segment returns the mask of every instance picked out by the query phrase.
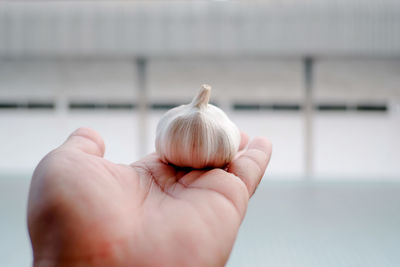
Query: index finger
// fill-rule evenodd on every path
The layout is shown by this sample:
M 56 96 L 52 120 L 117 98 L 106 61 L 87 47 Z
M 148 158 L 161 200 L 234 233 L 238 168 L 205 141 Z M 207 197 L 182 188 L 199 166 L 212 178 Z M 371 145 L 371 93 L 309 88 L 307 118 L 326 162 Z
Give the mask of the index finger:
M 272 150 L 272 146 L 269 140 L 263 137 L 256 137 L 249 145 L 246 151 L 243 152 L 238 158 L 234 159 L 228 167 L 227 171 L 239 177 L 245 184 L 248 190 L 249 196 L 253 195 L 255 191 L 263 176 L 270 159 Z
M 68 138 L 60 147 L 61 148 L 76 149 L 86 153 L 100 157 L 104 156 L 105 149 L 105 145 L 102 137 L 94 130 L 90 128 L 81 127 L 74 131 Z

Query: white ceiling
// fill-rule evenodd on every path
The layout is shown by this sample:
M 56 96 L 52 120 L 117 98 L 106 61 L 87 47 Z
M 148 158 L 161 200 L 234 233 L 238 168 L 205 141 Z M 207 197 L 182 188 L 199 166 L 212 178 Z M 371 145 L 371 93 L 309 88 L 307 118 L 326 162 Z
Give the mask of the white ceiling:
M 125 1 L 29 1 L 3 2 L 0 6 L 0 57 L 53 56 L 109 56 L 113 57 L 140 56 L 280 56 L 329 55 L 400 56 L 400 2 L 393 0 L 376 1 L 368 0 L 347 1 L 309 0 L 274 0 L 261 2 L 223 1 L 153 1 L 149 2 Z

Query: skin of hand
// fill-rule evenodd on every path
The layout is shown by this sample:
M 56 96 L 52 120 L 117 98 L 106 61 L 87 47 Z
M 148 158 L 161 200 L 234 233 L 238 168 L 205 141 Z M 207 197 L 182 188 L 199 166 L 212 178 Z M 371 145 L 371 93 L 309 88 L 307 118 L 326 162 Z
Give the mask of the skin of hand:
M 244 149 L 248 140 L 247 135 L 242 135 L 242 149 L 234 160 L 224 169 L 193 170 L 177 168 L 161 162 L 156 154 L 151 154 L 131 165 L 115 164 L 103 158 L 105 147 L 102 138 L 93 130 L 86 128 L 80 128 L 70 135 L 65 143 L 45 156 L 36 168 L 32 178 L 29 196 L 28 211 L 28 227 L 33 249 L 34 267 L 67 266 L 222 266 L 227 262 L 250 198 L 262 178 L 271 155 L 271 144 L 264 138 L 256 138 Z

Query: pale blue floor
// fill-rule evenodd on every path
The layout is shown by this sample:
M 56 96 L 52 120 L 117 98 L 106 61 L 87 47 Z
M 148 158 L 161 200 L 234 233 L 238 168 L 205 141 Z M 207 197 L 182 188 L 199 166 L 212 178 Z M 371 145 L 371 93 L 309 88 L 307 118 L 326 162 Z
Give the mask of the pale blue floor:
M 251 201 L 246 219 L 243 224 L 228 266 L 299 267 L 327 266 L 338 267 L 342 266 L 357 267 L 379 267 L 400 266 L 400 183 L 357 182 L 293 183 L 266 182 L 262 185 L 257 193 Z
M 331 182 L 303 183 L 291 181 L 280 181 L 276 180 L 263 181 L 251 202 L 228 265 L 230 267 L 242 266 L 285 267 L 342 266 L 357 267 L 380 266 L 378 267 L 400 266 L 400 183 L 390 182 Z M 25 216 L 26 202 L 29 180 L 21 177 L 2 175 L 0 179 L 0 266 L 29 266 L 31 261 L 31 253 L 26 229 Z
M 0 175 L 0 266 L 9 267 L 30 266 L 32 257 L 29 242 L 26 223 L 26 214 L 27 198 L 29 187 L 29 180 L 28 176 Z

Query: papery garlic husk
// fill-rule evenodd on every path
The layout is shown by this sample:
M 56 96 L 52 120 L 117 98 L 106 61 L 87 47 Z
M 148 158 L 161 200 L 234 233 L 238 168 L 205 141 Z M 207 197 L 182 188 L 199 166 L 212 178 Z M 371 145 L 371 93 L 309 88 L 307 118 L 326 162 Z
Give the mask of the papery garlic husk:
M 189 167 L 199 169 L 209 167 L 222 167 L 231 161 L 238 151 L 241 137 L 239 129 L 237 127 L 220 108 L 208 103 L 209 101 L 211 87 L 207 85 L 203 85 L 197 96 L 193 100 L 190 104 L 179 106 L 168 111 L 160 120 L 157 126 L 156 139 L 156 150 L 162 161 L 181 167 Z

